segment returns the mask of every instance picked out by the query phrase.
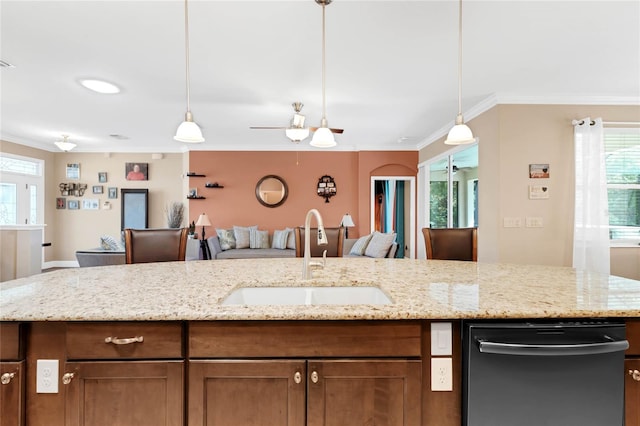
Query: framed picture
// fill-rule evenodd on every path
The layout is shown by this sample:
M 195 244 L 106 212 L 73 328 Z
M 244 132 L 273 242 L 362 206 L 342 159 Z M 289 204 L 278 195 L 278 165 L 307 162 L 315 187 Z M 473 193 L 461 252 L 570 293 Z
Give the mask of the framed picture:
M 103 186 L 101 185 L 96 185 L 98 186 L 93 186 L 92 189 L 93 194 L 102 194 L 103 192 Z
M 101 183 L 106 183 L 107 181 L 107 173 L 105 172 L 99 172 L 98 175 L 98 181 Z
M 144 181 L 148 180 L 148 163 L 125 163 L 125 174 L 126 180 Z
M 99 209 L 99 200 L 97 199 L 84 199 L 82 202 L 82 208 L 88 210 L 95 210 Z
M 71 210 L 79 209 L 79 201 L 77 200 L 68 200 L 67 204 L 67 208 Z
M 549 178 L 549 164 L 530 164 L 529 167 L 529 178 Z
M 66 177 L 67 179 L 78 180 L 80 179 L 80 167 L 79 163 L 68 163 L 66 166 Z
M 108 198 L 111 199 L 117 199 L 117 187 L 109 187 L 108 190 Z
M 530 185 L 529 188 L 529 199 L 534 200 L 548 199 L 549 197 L 549 187 L 545 185 Z
M 56 208 L 59 209 L 65 209 L 66 207 L 66 198 L 61 197 L 57 197 L 59 198 L 56 198 Z
M 149 203 L 148 198 L 148 189 L 121 189 L 121 194 L 122 198 L 121 205 L 121 229 L 129 228 L 140 229 L 148 228 L 148 207 Z

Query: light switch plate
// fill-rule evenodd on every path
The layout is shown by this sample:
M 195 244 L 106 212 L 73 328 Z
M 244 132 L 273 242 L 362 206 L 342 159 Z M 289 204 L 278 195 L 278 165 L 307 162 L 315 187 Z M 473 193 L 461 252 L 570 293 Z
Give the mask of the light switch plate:
M 431 322 L 431 355 L 452 355 L 452 323 L 448 322 Z

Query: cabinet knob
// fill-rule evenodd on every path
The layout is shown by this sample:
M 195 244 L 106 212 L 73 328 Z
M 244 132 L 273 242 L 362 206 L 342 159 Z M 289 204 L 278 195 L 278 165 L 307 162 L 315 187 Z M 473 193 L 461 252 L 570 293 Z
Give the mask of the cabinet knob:
M 62 382 L 65 386 L 66 385 L 70 384 L 75 375 L 74 373 L 65 373 L 62 378 Z
M 311 374 L 311 380 L 313 383 L 317 383 L 319 379 L 318 373 L 315 371 L 314 370 Z
M 6 385 L 10 383 L 13 378 L 14 378 L 16 373 L 10 373 L 6 372 L 8 373 L 3 373 L 0 377 L 0 381 L 2 385 Z
M 638 370 L 629 370 L 628 373 L 632 378 L 632 379 L 636 381 L 640 381 L 640 371 Z
M 302 379 L 302 376 L 300 372 L 295 372 L 294 377 L 294 382 L 297 384 L 301 383 Z
M 111 343 L 117 345 L 126 345 L 141 342 L 145 341 L 144 340 L 143 336 L 138 336 L 130 338 L 106 337 L 105 339 L 105 343 Z

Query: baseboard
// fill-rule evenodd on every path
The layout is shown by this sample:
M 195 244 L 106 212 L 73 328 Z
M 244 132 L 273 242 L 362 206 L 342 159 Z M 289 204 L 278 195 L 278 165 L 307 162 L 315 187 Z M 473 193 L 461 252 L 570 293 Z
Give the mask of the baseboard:
M 43 270 L 53 268 L 68 268 L 79 267 L 79 265 L 77 261 L 51 261 L 49 262 L 43 262 L 42 267 Z

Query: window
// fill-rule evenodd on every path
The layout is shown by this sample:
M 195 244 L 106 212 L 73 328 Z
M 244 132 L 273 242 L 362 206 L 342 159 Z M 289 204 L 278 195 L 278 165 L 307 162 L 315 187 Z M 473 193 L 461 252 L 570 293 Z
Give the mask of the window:
M 606 128 L 604 133 L 605 157 L 609 211 L 610 237 L 612 241 L 636 243 L 640 241 L 640 129 Z
M 45 164 L 42 160 L 0 153 L 0 225 L 42 224 L 44 220 L 44 191 L 40 188 L 44 188 L 43 168 Z

